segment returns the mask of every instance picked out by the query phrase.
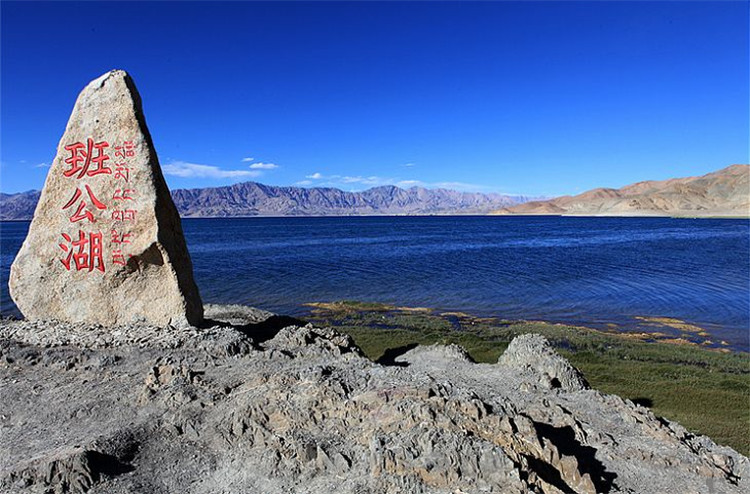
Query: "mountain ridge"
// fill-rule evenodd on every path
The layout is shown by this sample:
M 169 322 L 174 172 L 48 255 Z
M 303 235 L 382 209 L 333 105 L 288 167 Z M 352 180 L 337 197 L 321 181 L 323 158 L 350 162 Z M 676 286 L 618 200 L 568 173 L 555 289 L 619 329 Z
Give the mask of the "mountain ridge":
M 328 187 L 308 188 L 289 186 L 271 186 L 251 181 L 229 186 L 199 189 L 177 189 L 171 192 L 179 211 L 185 217 L 288 216 L 357 215 L 446 214 L 485 214 L 494 209 L 495 204 L 507 207 L 530 199 L 523 196 L 511 196 L 457 191 L 446 189 L 428 189 L 420 187 L 405 189 L 391 185 L 379 186 L 359 192 L 350 192 Z
M 405 189 L 392 185 L 378 186 L 356 193 L 330 187 L 273 186 L 251 181 L 226 186 L 173 190 L 171 194 L 182 218 L 212 217 L 297 216 L 427 215 L 561 215 L 584 216 L 680 216 L 709 217 L 713 216 L 750 217 L 750 164 L 736 164 L 701 176 L 641 181 L 618 188 L 596 188 L 577 195 L 545 199 L 530 197 L 414 187 Z M 32 190 L 15 194 L 0 193 L 0 220 L 30 220 L 41 192 Z
M 689 216 L 702 217 L 717 216 L 750 217 L 750 164 L 735 164 L 704 175 L 669 179 L 641 181 L 618 188 L 595 188 L 574 196 L 567 195 L 544 201 L 531 201 L 494 211 L 490 214 L 505 215 L 558 215 L 601 216 Z
M 308 188 L 289 186 L 274 186 L 251 181 L 226 186 L 188 189 L 175 189 L 170 193 L 182 217 L 321 216 L 378 215 L 417 215 L 486 214 L 495 209 L 510 206 L 534 199 L 530 197 L 455 191 L 448 189 L 428 189 L 421 187 L 402 188 L 392 185 L 379 186 L 359 192 L 351 192 L 329 187 Z M 41 192 L 33 190 L 15 194 L 0 194 L 0 220 L 31 220 Z

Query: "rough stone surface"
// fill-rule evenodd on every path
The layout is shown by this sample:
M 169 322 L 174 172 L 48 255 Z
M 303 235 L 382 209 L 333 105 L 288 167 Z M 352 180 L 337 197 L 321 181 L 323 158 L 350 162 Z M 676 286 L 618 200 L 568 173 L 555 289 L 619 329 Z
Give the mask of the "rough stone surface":
M 139 96 L 131 78 L 124 71 L 112 71 L 91 82 L 79 95 L 49 172 L 26 239 L 11 268 L 10 293 L 21 312 L 30 320 L 45 319 L 113 325 L 141 322 L 159 326 L 199 324 L 203 309 L 193 277 L 191 261 L 185 243 L 178 214 L 162 175 L 155 150 L 146 126 Z
M 543 336 L 536 334 L 526 334 L 515 338 L 498 360 L 499 364 L 516 368 L 520 371 L 529 371 L 541 383 L 553 388 L 559 388 L 570 391 L 587 389 L 589 386 L 582 374 L 565 359 L 558 354 Z
M 626 400 L 587 389 L 564 391 L 530 383 L 525 369 L 509 365 L 473 363 L 459 347 L 416 347 L 385 367 L 366 360 L 346 335 L 309 325 L 281 327 L 288 320 L 249 308 L 212 306 L 206 311 L 215 326 L 204 329 L 155 328 L 136 325 L 109 331 L 101 326 L 0 320 L 0 492 L 120 494 L 137 492 L 210 494 L 244 492 L 326 494 L 437 493 L 737 493 L 750 491 L 750 461 L 730 448 L 719 446 Z

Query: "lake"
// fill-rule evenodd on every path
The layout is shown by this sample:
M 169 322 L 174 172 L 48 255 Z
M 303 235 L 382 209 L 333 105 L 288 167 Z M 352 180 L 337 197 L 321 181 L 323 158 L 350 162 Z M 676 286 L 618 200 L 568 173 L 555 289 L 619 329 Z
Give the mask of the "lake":
M 750 350 L 750 221 L 734 219 L 499 217 L 330 217 L 218 219 L 186 219 L 182 221 L 203 302 L 246 304 L 289 315 L 303 316 L 310 311 L 305 303 L 347 299 L 466 312 L 474 315 L 571 323 L 602 328 L 612 324 L 623 330 L 654 329 L 638 317 L 669 317 L 704 327 L 713 340 L 725 340 L 732 349 Z M 28 222 L 4 222 L 0 224 L 2 314 L 18 314 L 7 292 L 8 269 L 28 230 Z

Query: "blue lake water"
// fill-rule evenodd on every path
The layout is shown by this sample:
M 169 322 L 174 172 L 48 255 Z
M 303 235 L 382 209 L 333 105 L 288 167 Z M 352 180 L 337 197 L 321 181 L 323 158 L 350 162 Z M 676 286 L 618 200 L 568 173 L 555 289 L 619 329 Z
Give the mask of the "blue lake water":
M 475 315 L 574 323 L 602 327 L 612 322 L 625 329 L 638 327 L 638 316 L 677 318 L 706 328 L 714 340 L 724 339 L 735 349 L 750 350 L 750 221 L 729 219 L 500 217 L 332 217 L 306 218 L 188 219 L 182 221 L 203 302 L 246 304 L 285 314 L 302 316 L 309 310 L 302 303 L 351 299 L 467 312 Z M 7 293 L 8 269 L 28 229 L 28 222 L 0 223 L 2 314 L 18 314 Z

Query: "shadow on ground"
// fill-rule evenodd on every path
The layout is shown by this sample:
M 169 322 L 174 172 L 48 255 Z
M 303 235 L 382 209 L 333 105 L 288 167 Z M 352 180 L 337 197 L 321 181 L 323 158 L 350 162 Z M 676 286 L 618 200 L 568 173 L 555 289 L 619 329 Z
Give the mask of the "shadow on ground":
M 410 365 L 406 362 L 397 362 L 396 358 L 403 355 L 409 351 L 417 347 L 417 342 L 399 347 L 387 349 L 381 357 L 375 361 L 377 363 L 386 366 L 408 367 Z
M 561 455 L 574 456 L 578 462 L 581 473 L 588 473 L 596 488 L 596 492 L 609 493 L 614 486 L 614 481 L 617 476 L 615 473 L 606 471 L 605 466 L 595 457 L 597 449 L 588 446 L 584 446 L 576 439 L 574 430 L 570 426 L 556 427 L 546 423 L 534 422 L 538 437 L 541 443 L 545 437 L 556 446 Z M 575 493 L 576 491 L 566 484 L 557 470 L 538 459 L 528 458 L 532 461 L 537 463 L 535 470 L 544 480 L 566 493 Z
M 631 400 L 633 403 L 641 406 L 649 408 L 653 407 L 653 400 L 649 398 L 643 397 L 638 397 L 640 398 L 635 398 Z
M 230 327 L 242 333 L 251 338 L 256 343 L 260 344 L 271 339 L 276 336 L 281 329 L 291 326 L 304 326 L 308 323 L 306 321 L 289 316 L 274 315 L 258 323 L 239 324 L 239 325 L 217 320 L 205 319 L 203 323 L 203 327 L 221 326 L 222 327 Z

